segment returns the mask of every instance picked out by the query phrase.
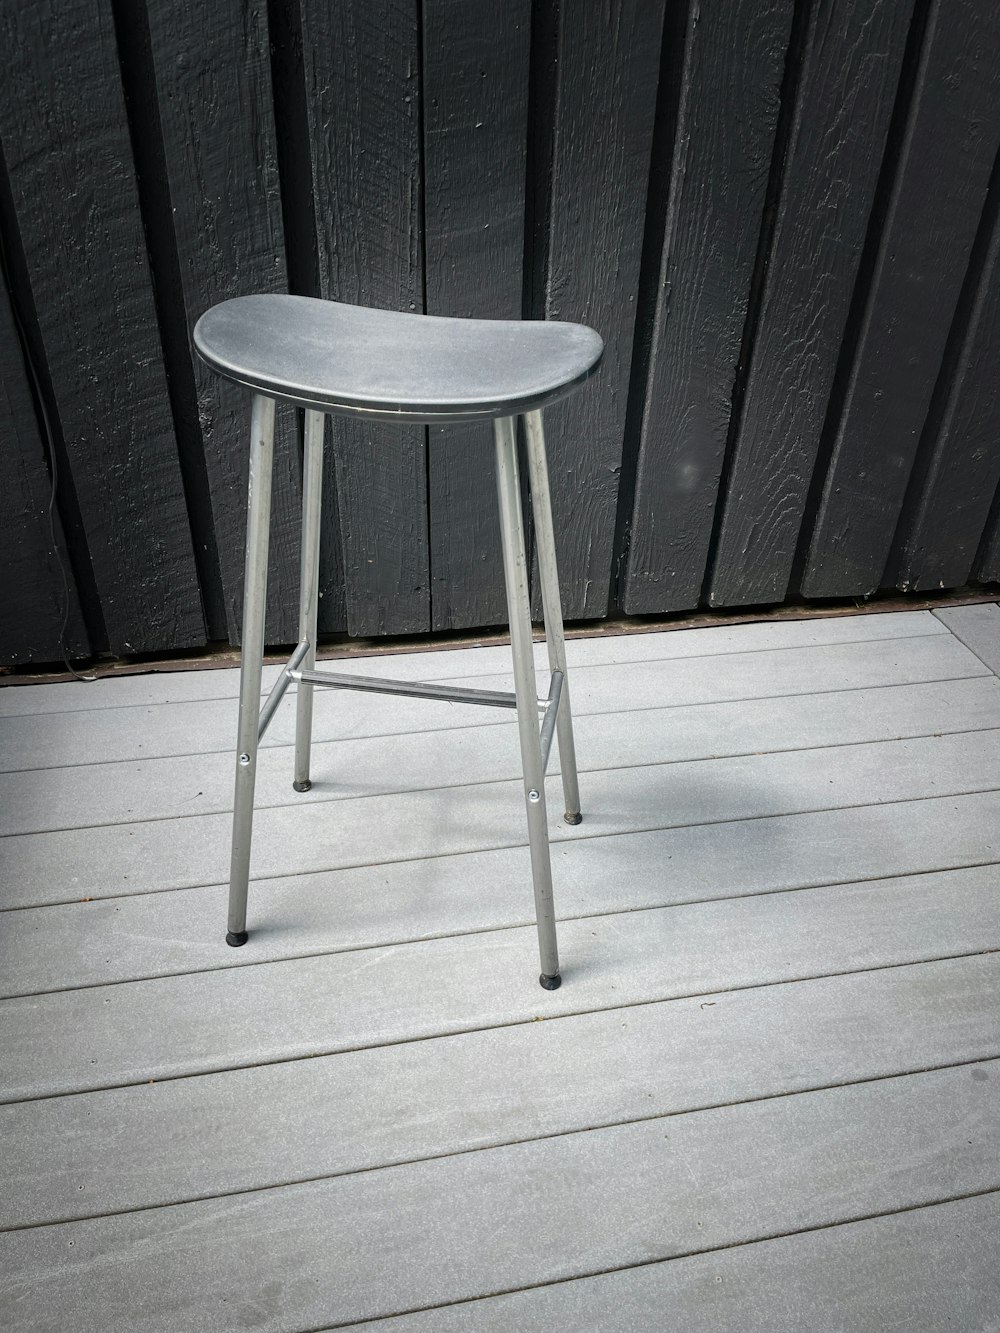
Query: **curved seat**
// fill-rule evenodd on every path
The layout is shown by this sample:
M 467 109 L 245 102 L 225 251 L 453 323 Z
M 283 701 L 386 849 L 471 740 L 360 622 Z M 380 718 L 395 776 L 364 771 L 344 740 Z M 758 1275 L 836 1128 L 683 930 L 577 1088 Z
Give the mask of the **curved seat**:
M 221 375 L 265 395 L 321 411 L 385 420 L 431 422 L 488 419 L 533 411 L 560 398 L 595 371 L 603 353 L 603 340 L 592 329 L 575 323 L 447 318 L 381 310 L 298 296 L 275 294 L 239 297 L 214 306 L 201 317 L 194 328 L 194 344 L 202 359 Z

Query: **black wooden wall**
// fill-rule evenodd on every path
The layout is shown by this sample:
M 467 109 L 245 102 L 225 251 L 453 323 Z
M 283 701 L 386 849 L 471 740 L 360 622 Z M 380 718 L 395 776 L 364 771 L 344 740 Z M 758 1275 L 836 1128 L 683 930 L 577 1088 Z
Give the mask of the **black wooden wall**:
M 571 319 L 593 324 L 609 347 L 598 379 L 547 417 L 566 615 L 583 619 L 862 596 L 1000 580 L 1000 5 L 986 0 L 38 0 L 0 0 L 0 241 L 0 662 L 186 650 L 239 637 L 247 402 L 192 361 L 188 331 L 209 304 L 246 291 L 292 291 L 434 314 Z M 504 619 L 489 427 L 425 428 L 330 422 L 320 626 L 355 635 L 410 634 L 492 625 Z M 295 639 L 301 420 L 280 409 L 267 635 L 274 644 Z

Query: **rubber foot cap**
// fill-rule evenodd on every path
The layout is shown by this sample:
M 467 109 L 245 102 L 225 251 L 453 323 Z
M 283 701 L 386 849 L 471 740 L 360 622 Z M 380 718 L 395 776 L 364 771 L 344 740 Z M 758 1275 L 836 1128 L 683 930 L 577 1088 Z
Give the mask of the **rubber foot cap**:
M 553 991 L 559 988 L 561 984 L 561 977 L 559 974 L 551 975 L 541 974 L 539 979 L 542 987 L 547 990 Z
M 303 793 L 309 791 L 312 786 L 311 780 L 308 779 L 302 782 L 294 781 L 293 784 L 293 788 L 296 792 Z
M 239 947 L 246 944 L 248 940 L 248 931 L 238 932 L 239 933 L 228 932 L 226 936 L 226 943 L 232 947 Z
M 573 826 L 578 825 L 582 822 L 582 813 L 578 812 L 574 814 L 567 812 L 564 817 L 566 823 Z

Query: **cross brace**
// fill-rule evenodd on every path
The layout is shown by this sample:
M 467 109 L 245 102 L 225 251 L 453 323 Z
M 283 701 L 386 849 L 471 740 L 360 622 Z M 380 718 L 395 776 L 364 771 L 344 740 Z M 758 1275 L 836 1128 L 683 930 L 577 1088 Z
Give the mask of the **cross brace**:
M 299 665 L 308 650 L 308 641 L 303 641 L 298 645 L 277 679 L 260 711 L 258 723 L 258 741 L 262 738 L 291 682 L 301 682 L 316 686 L 439 700 L 515 709 L 517 705 L 516 695 L 512 692 L 487 690 L 341 673 L 300 670 Z M 536 706 L 542 713 L 540 736 L 544 772 L 547 768 L 563 684 L 563 672 L 556 670 L 551 673 L 548 698 L 536 700 Z

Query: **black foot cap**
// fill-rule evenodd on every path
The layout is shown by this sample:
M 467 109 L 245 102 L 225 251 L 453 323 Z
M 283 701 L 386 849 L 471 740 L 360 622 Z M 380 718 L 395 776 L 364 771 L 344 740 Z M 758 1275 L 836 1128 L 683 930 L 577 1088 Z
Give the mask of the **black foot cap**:
M 547 990 L 553 991 L 559 988 L 561 984 L 561 977 L 559 974 L 551 975 L 541 974 L 539 979 L 541 986 Z
M 312 786 L 311 780 L 308 779 L 303 782 L 293 781 L 293 788 L 296 792 L 303 793 L 309 791 Z
M 226 943 L 232 947 L 239 947 L 246 944 L 248 940 L 248 931 L 238 932 L 239 933 L 228 932 L 226 936 Z
M 574 814 L 567 812 L 564 817 L 567 824 L 575 826 L 580 824 L 582 821 L 582 813 L 578 812 Z

